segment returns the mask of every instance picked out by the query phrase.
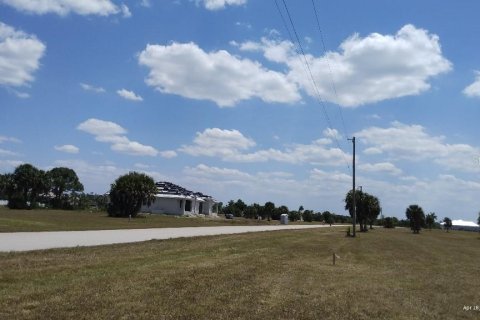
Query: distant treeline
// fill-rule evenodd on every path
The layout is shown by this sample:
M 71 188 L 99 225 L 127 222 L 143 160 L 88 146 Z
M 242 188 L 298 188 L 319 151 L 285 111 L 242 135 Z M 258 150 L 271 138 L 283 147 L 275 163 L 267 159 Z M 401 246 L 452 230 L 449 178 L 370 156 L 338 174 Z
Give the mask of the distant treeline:
M 351 219 L 350 216 L 334 214 L 328 211 L 320 212 L 315 212 L 312 210 L 305 210 L 303 206 L 299 206 L 298 210 L 290 210 L 287 206 L 283 205 L 276 207 L 274 203 L 269 201 L 262 205 L 255 203 L 248 205 L 240 199 L 236 200 L 237 201 L 231 200 L 224 206 L 222 202 L 218 204 L 218 209 L 220 214 L 231 215 L 235 217 L 242 217 L 250 219 L 280 220 L 281 214 L 287 214 L 290 221 L 298 221 L 302 220 L 308 222 L 317 221 L 329 224 L 338 223 L 351 223 Z

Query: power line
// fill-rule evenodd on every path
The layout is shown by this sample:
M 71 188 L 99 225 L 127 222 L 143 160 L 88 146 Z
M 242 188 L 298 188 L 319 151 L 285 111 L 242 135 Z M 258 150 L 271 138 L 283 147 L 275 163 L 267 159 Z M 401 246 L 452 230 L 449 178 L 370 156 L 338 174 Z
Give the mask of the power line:
M 337 102 L 339 101 L 338 96 L 336 85 L 333 76 L 333 74 L 330 62 L 327 55 L 327 50 L 324 38 L 324 35 L 321 27 L 319 18 L 316 5 L 315 4 L 315 0 L 311 0 L 315 17 L 316 22 L 320 36 L 321 41 L 323 49 L 325 59 L 328 67 L 333 91 Z M 348 133 L 346 127 L 343 115 L 343 112 L 341 108 L 337 103 L 338 108 L 339 108 L 341 120 L 345 136 L 348 137 Z
M 285 0 L 282 0 L 285 10 L 297 42 L 306 67 L 306 70 L 309 76 L 315 93 L 315 97 L 317 102 L 322 108 L 325 119 L 327 123 L 328 128 L 333 129 L 330 118 L 326 109 L 326 105 L 321 96 L 316 82 L 314 77 L 309 63 L 297 32 L 294 23 L 287 5 Z M 333 133 L 333 137 L 335 141 L 338 148 L 343 151 L 343 148 L 341 147 L 337 137 L 336 130 Z M 344 153 L 342 153 L 343 157 L 348 169 L 351 169 Z M 284 20 L 283 16 L 276 0 L 275 1 L 276 5 L 283 20 Z M 291 39 L 292 43 L 295 43 L 292 38 L 288 27 L 287 30 Z

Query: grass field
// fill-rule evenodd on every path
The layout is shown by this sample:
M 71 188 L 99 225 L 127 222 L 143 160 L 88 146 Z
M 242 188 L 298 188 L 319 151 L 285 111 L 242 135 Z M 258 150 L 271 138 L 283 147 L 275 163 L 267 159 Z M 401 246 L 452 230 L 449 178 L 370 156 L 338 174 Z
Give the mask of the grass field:
M 386 230 L 378 229 L 359 235 L 357 239 L 346 238 L 343 230 L 335 228 L 313 230 L 283 231 L 168 240 L 122 245 L 0 254 L 0 319 L 479 319 L 480 311 L 464 311 L 464 306 L 480 306 L 480 281 L 478 277 L 480 262 L 480 240 L 478 234 L 467 232 L 424 231 L 419 235 L 414 235 L 405 229 Z M 332 266 L 332 251 L 341 257 Z
M 116 218 L 108 217 L 105 212 L 72 211 L 58 210 L 11 210 L 0 205 L 0 232 L 42 231 L 63 231 L 86 230 L 119 229 L 151 228 L 176 227 L 214 226 L 227 225 L 248 225 L 279 224 L 279 221 L 259 221 L 250 219 L 236 218 L 233 220 L 229 220 L 222 218 L 198 218 L 180 217 L 161 215 L 151 215 L 139 217 L 130 220 L 127 218 Z

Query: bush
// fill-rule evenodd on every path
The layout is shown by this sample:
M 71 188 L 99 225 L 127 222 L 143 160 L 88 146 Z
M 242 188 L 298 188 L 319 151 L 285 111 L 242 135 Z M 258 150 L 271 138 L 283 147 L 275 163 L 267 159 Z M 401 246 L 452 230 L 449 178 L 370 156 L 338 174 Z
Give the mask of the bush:
M 384 220 L 384 228 L 395 228 L 395 226 L 394 219 L 391 217 L 386 217 Z

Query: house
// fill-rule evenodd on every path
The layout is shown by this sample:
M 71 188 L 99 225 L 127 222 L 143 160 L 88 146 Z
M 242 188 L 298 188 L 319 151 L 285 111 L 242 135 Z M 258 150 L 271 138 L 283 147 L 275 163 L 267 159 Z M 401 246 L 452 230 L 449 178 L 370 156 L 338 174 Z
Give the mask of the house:
M 216 202 L 212 197 L 199 192 L 194 192 L 172 183 L 168 182 L 156 182 L 157 192 L 155 199 L 149 206 L 145 205 L 141 207 L 141 212 L 156 214 L 183 215 L 196 215 L 201 214 L 211 216 L 217 216 L 217 209 Z
M 452 220 L 452 225 L 451 230 L 452 230 L 473 231 L 478 232 L 480 227 L 479 225 L 471 221 L 459 220 Z M 440 222 L 440 223 L 444 229 L 444 222 Z

